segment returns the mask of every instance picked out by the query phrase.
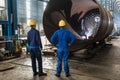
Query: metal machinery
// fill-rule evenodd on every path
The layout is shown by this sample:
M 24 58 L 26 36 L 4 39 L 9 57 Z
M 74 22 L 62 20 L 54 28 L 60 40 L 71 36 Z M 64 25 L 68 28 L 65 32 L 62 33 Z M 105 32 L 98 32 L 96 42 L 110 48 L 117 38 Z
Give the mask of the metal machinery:
M 20 52 L 21 52 L 19 45 L 19 41 L 16 39 L 18 38 L 17 33 L 17 13 L 16 9 L 17 11 L 16 4 L 16 0 L 0 0 L 0 4 L 4 4 L 2 5 L 0 5 L 0 29 L 1 27 L 0 31 L 1 29 L 0 42 L 0 60 L 3 60 L 11 58 L 20 56 Z
M 58 24 L 59 20 L 63 19 L 64 20 L 68 23 L 67 24 L 65 28 L 72 32 L 76 37 L 77 39 L 74 45 L 70 47 L 70 49 L 68 50 L 73 51 L 79 50 L 85 48 L 86 48 L 90 45 L 95 44 L 97 42 L 103 42 L 105 38 L 109 36 L 111 34 L 113 27 L 113 21 L 112 17 L 108 11 L 104 8 L 95 0 L 50 0 L 44 12 L 43 19 L 43 24 L 45 33 L 49 41 L 51 36 L 56 30 L 58 30 L 59 29 Z M 86 39 L 84 40 L 80 40 L 80 37 L 85 37 Z

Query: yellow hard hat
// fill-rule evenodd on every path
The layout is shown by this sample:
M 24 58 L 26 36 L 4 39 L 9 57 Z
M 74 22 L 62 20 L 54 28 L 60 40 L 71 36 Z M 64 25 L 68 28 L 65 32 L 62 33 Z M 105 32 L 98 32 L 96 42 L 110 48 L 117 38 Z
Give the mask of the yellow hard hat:
M 59 23 L 59 27 L 64 27 L 66 24 L 64 20 L 60 20 Z
M 31 21 L 30 19 L 30 25 L 36 26 L 34 25 L 36 25 L 36 21 L 32 19 Z

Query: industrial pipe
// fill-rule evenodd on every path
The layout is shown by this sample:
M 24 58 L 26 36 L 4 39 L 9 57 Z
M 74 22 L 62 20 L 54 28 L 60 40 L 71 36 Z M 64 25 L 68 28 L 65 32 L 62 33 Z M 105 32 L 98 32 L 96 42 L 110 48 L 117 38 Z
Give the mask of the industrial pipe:
M 96 42 L 102 41 L 103 40 L 111 34 L 113 27 L 113 21 L 112 17 L 107 10 L 100 5 L 96 0 L 50 0 L 44 12 L 43 19 L 43 25 L 45 34 L 49 41 L 54 32 L 59 29 L 58 22 L 62 19 L 66 21 L 67 25 L 64 27 L 73 33 L 76 37 L 77 40 L 76 41 L 74 45 L 70 47 L 69 51 L 74 51 L 79 49 L 83 49 L 84 48 L 90 44 L 92 44 Z M 86 40 L 81 40 L 81 36 L 82 37 L 86 38 Z

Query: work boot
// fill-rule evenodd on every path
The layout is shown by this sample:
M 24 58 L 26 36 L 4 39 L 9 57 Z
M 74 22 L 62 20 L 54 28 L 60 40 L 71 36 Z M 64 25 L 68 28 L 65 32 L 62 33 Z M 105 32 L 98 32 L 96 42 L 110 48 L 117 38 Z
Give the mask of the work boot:
M 68 77 L 72 75 L 68 74 L 65 76 Z
M 35 72 L 34 71 L 33 76 L 35 76 L 39 73 L 37 72 Z
M 39 73 L 39 76 L 47 76 L 47 73 Z
M 60 75 L 56 74 L 55 75 L 56 77 L 60 77 Z

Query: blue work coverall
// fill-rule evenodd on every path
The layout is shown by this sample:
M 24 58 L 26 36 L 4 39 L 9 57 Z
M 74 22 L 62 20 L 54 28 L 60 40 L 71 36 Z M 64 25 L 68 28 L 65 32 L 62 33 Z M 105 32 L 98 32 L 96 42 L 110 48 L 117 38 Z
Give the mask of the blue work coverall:
M 38 62 L 38 67 L 39 73 L 43 73 L 42 66 L 42 60 L 40 48 L 42 49 L 42 45 L 39 31 L 34 28 L 30 28 L 32 29 L 28 32 L 27 38 L 28 42 L 28 48 L 30 49 L 30 53 L 32 62 L 32 68 L 33 72 L 37 72 L 36 65 L 36 58 Z
M 73 44 L 74 43 L 76 38 L 75 37 L 71 32 L 63 28 L 60 28 L 60 30 L 57 30 L 52 36 L 50 40 L 52 44 L 52 45 L 56 46 L 54 45 L 58 44 L 58 54 L 57 52 L 58 61 L 56 74 L 59 75 L 60 75 L 62 68 L 62 58 L 64 58 L 64 70 L 66 75 L 70 75 L 69 71 L 68 60 L 68 46 Z

